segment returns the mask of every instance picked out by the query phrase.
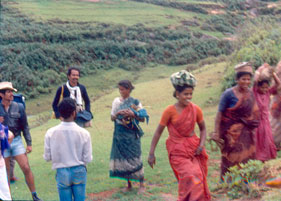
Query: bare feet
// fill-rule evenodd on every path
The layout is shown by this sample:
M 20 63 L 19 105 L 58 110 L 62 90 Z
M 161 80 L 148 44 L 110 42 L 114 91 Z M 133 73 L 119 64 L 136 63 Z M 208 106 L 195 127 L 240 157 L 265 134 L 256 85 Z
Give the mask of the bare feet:
M 142 194 L 145 193 L 146 189 L 144 186 L 140 186 L 139 191 L 138 189 L 138 194 Z
M 123 187 L 122 192 L 125 193 L 132 191 L 132 187 L 125 187 L 127 188 L 124 188 Z
M 130 180 L 128 178 L 127 183 L 128 186 L 121 191 L 125 193 L 128 192 L 132 190 L 132 184 Z

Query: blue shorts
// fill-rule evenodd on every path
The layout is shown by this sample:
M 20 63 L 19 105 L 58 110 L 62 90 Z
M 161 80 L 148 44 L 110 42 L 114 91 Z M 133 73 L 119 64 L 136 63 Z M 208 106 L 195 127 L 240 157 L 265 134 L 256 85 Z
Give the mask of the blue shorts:
M 10 145 L 10 149 L 6 149 L 3 154 L 4 158 L 17 156 L 18 155 L 25 154 L 26 152 L 26 150 L 22 141 L 22 140 L 21 136 L 16 136 L 13 140 L 11 144 Z

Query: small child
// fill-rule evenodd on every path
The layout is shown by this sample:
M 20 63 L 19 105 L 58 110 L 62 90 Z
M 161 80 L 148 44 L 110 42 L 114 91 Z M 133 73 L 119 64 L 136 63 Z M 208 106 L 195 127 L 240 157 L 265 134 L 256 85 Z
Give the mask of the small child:
M 276 147 L 274 143 L 273 138 L 271 126 L 269 120 L 269 110 L 270 98 L 271 94 L 275 92 L 280 82 L 275 72 L 271 71 L 272 73 L 271 74 L 274 79 L 275 83 L 274 87 L 270 87 L 270 77 L 266 78 L 267 77 L 262 76 L 262 73 L 259 73 L 259 69 L 258 68 L 258 73 L 256 73 L 254 85 L 253 90 L 259 109 L 260 113 L 260 123 L 257 129 L 256 134 L 256 159 L 264 162 L 265 161 L 276 158 L 277 152 Z M 261 68 L 265 68 L 263 65 Z

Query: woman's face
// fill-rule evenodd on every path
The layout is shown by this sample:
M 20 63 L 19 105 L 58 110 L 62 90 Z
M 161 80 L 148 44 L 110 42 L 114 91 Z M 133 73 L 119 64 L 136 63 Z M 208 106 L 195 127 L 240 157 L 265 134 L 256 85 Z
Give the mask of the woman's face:
M 183 105 L 185 105 L 189 104 L 189 103 L 192 98 L 193 93 L 193 89 L 189 87 L 189 88 L 184 89 L 182 92 L 180 92 L 176 91 L 176 96 L 178 100 L 179 103 Z
M 268 91 L 270 87 L 268 83 L 264 82 L 261 86 L 258 86 L 258 92 L 262 94 L 266 94 Z
M 120 86 L 119 87 L 119 92 L 122 98 L 125 99 L 129 97 L 130 95 L 131 90 L 129 89 L 124 88 L 126 87 Z
M 251 76 L 248 74 L 244 74 L 246 75 L 242 75 L 237 81 L 237 85 L 241 88 L 245 90 L 248 89 L 251 83 Z

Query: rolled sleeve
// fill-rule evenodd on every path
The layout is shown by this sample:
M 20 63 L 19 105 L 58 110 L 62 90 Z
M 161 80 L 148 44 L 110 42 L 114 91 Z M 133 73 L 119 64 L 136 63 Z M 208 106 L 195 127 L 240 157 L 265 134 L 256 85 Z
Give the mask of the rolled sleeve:
M 47 132 L 45 136 L 44 145 L 44 153 L 43 157 L 46 161 L 50 161 L 52 160 L 51 153 L 50 142 L 49 133 Z

